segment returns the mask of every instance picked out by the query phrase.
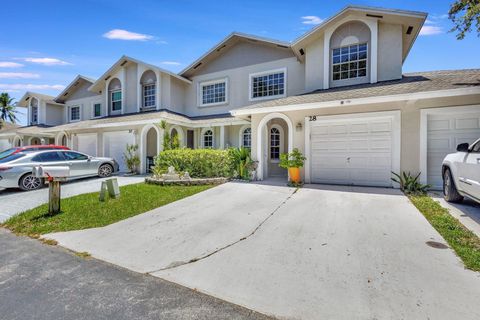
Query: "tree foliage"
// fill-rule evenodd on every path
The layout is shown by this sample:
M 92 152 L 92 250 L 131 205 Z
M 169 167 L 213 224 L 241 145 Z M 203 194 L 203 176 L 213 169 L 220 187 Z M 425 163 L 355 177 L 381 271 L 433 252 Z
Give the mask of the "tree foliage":
M 18 120 L 16 116 L 17 112 L 16 107 L 13 103 L 14 98 L 11 98 L 8 93 L 1 93 L 0 96 L 0 129 L 1 129 L 4 123 L 8 121 L 9 122 L 15 124 Z
M 478 36 L 480 36 L 480 0 L 456 0 L 451 6 L 449 13 L 449 19 L 454 23 L 454 27 L 450 30 L 457 33 L 456 37 L 460 40 L 464 39 L 467 33 L 471 31 L 474 25 Z

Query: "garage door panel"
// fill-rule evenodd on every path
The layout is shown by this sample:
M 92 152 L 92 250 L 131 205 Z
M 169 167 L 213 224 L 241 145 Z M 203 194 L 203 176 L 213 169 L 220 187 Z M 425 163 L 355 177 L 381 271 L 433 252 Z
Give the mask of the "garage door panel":
M 431 185 L 436 189 L 442 189 L 442 184 L 441 167 L 444 159 L 447 154 L 455 152 L 458 144 L 465 143 L 471 143 L 480 138 L 480 112 L 468 113 L 460 113 L 432 114 L 427 116 L 427 183 Z
M 77 144 L 77 150 L 80 152 L 93 156 L 97 156 L 97 136 L 96 132 L 91 134 L 77 134 L 76 138 Z
M 127 131 L 118 131 L 116 132 L 110 132 L 104 133 L 104 138 L 105 156 L 110 157 L 114 159 L 118 162 L 121 172 L 125 172 L 128 170 L 125 163 L 123 156 L 126 150 L 126 144 L 135 144 L 135 138 L 133 134 Z
M 318 132 L 323 132 L 326 124 L 321 122 L 321 117 L 317 117 L 317 122 L 311 124 L 310 147 L 310 156 L 311 182 L 318 183 L 391 186 L 392 154 L 393 129 L 392 117 L 381 118 L 377 117 L 368 118 L 341 120 L 336 121 L 328 120 L 328 134 L 319 135 Z

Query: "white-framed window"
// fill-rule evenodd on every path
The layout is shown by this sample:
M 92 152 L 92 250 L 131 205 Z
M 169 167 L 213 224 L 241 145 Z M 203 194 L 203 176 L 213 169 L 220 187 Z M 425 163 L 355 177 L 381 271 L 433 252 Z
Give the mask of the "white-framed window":
M 224 104 L 228 101 L 227 97 L 228 87 L 228 83 L 226 78 L 222 78 L 224 79 L 220 79 L 209 81 L 201 82 L 199 85 L 199 91 L 198 98 L 200 106 L 208 106 Z
M 114 111 L 120 111 L 122 108 L 122 94 L 121 90 L 114 90 L 110 92 L 111 98 L 111 110 Z
M 203 147 L 206 148 L 213 148 L 213 132 L 211 129 L 207 129 L 203 134 Z
M 280 156 L 280 154 L 284 152 L 283 147 L 283 129 L 280 125 L 274 124 L 270 129 L 269 136 L 270 134 L 270 151 L 269 149 L 270 157 L 270 161 L 275 163 L 279 162 Z
M 332 77 L 333 81 L 359 78 L 367 76 L 368 47 L 367 43 L 361 43 L 332 49 Z
M 101 110 L 102 108 L 101 103 L 94 103 L 93 106 L 93 117 L 96 118 L 100 117 L 101 115 Z
M 38 121 L 38 107 L 31 107 L 31 112 L 32 112 L 31 116 L 31 120 L 32 124 L 36 124 Z
M 245 128 L 242 132 L 242 146 L 246 148 L 251 148 L 251 128 L 249 127 L 250 128 Z
M 250 100 L 255 100 L 268 99 L 282 97 L 286 96 L 286 68 L 257 73 L 250 74 Z
M 156 84 L 154 83 L 152 84 L 147 84 L 143 85 L 143 108 L 152 108 L 156 107 Z
M 69 118 L 71 122 L 78 121 L 80 120 L 80 106 L 71 106 L 69 109 Z

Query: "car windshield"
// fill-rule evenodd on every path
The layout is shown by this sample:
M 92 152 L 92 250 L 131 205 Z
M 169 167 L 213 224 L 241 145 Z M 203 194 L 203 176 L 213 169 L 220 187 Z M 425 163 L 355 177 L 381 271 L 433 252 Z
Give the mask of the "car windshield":
M 7 163 L 16 160 L 25 156 L 25 154 L 19 153 L 15 153 L 17 154 L 12 154 L 4 158 L 0 159 L 0 163 Z
M 9 148 L 11 149 L 7 149 L 1 152 L 0 153 L 0 159 L 2 159 L 12 154 L 16 151 L 16 148 Z

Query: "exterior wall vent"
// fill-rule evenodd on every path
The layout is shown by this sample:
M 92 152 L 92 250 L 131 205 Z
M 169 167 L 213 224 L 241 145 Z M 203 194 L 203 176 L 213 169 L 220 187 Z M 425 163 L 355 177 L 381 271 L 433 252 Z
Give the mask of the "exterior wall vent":
M 299 51 L 299 53 L 303 56 L 305 53 L 304 49 L 302 47 Z
M 202 65 L 202 62 L 199 62 L 198 64 L 193 67 L 193 69 L 197 69 L 198 67 Z
M 409 26 L 406 32 L 407 35 L 410 35 L 411 34 L 413 30 L 413 26 Z
M 122 63 L 120 66 L 124 67 L 123 66 L 129 61 L 126 60 L 123 62 Z
M 383 16 L 379 15 L 370 14 L 366 14 L 367 17 L 371 17 L 376 18 L 383 19 Z

